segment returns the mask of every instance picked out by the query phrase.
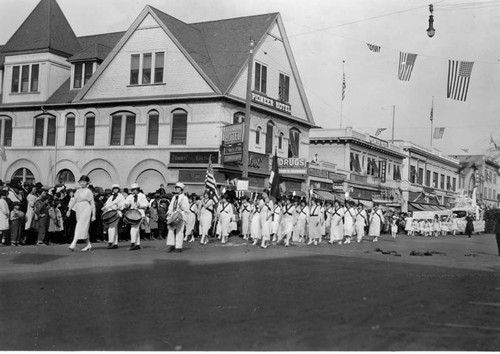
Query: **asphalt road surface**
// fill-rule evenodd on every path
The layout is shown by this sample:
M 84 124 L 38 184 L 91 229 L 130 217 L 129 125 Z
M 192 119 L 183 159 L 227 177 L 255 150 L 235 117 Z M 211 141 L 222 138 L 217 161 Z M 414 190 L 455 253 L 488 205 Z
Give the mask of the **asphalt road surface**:
M 493 235 L 480 235 L 468 240 L 465 236 L 433 238 L 399 236 L 395 241 L 386 235 L 377 243 L 365 241 L 359 244 L 282 247 L 274 246 L 264 250 L 233 237 L 227 246 L 214 243 L 208 245 L 186 244 L 187 249 L 181 254 L 167 253 L 164 241 L 143 241 L 143 250 L 129 252 L 123 242 L 118 250 L 105 250 L 105 244 L 95 244 L 91 253 L 68 252 L 65 245 L 12 247 L 0 247 L 0 350 L 269 350 L 450 350 L 500 350 L 500 263 Z

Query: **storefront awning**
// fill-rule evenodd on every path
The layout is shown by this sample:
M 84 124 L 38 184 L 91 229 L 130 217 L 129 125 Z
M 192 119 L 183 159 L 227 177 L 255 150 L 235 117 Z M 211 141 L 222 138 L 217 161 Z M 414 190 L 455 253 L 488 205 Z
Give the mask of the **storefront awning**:
M 412 202 L 408 203 L 408 211 L 438 211 L 445 210 L 448 209 L 444 206 L 427 204 L 423 203 L 417 203 Z
M 328 191 L 316 190 L 313 191 L 314 195 L 319 198 L 326 201 L 332 201 L 340 199 L 338 196 Z

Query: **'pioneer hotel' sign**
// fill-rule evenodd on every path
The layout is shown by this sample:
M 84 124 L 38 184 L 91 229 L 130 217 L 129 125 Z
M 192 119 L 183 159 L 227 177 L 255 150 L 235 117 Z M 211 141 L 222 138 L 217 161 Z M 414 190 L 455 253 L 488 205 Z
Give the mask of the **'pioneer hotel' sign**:
M 278 110 L 286 113 L 291 114 L 291 105 L 286 103 L 284 103 L 268 97 L 255 92 L 252 92 L 252 101 L 267 106 L 274 108 Z

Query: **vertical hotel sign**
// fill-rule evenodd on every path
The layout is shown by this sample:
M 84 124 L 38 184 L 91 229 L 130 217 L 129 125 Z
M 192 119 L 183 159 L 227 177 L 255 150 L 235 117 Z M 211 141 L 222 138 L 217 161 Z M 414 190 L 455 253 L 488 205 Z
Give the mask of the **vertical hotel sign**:
M 243 123 L 238 124 L 228 125 L 223 127 L 223 162 L 242 162 L 243 145 L 242 147 L 244 127 Z

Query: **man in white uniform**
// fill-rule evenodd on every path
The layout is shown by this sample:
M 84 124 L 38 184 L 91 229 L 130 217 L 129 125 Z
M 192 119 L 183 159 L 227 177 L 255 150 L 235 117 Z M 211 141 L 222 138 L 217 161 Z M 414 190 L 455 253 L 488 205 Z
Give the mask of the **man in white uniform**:
M 177 211 L 181 212 L 183 219 L 175 225 L 168 225 L 168 233 L 166 245 L 168 246 L 168 252 L 175 252 L 179 253 L 182 252 L 184 235 L 183 234 L 184 226 L 184 222 L 187 212 L 189 212 L 189 206 L 190 208 L 188 197 L 184 193 L 185 187 L 183 183 L 177 182 L 175 188 L 175 196 L 173 197 L 168 209 L 167 219 L 171 217 Z

